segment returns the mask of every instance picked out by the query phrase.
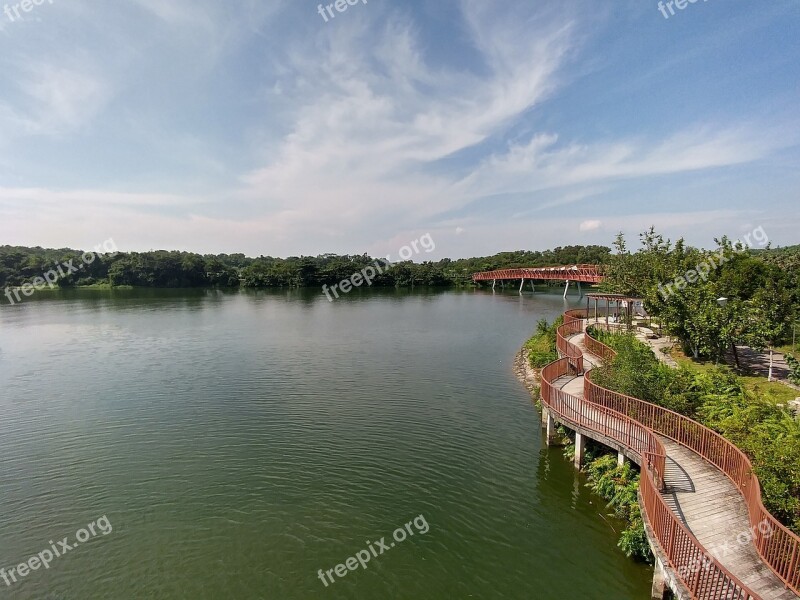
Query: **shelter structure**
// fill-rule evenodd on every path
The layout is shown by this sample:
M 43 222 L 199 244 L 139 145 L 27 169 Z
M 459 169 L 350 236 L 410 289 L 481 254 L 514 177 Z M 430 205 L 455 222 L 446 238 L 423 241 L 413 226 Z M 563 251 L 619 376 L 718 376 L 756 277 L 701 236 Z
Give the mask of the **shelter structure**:
M 632 328 L 634 317 L 640 317 L 649 319 L 649 315 L 645 312 L 643 304 L 643 299 L 622 294 L 606 293 L 591 293 L 587 295 L 587 317 L 592 317 L 591 304 L 593 300 L 594 304 L 594 313 L 595 323 L 604 314 L 607 327 L 613 324 L 624 324 L 628 329 Z M 602 313 L 600 307 L 601 302 L 605 302 L 605 306 Z

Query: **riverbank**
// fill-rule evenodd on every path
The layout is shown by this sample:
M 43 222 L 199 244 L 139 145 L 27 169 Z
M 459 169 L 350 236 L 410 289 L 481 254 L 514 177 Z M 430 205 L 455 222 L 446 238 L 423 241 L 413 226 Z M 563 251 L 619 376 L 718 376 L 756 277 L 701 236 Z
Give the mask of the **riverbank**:
M 589 440 L 585 453 L 586 464 L 580 469 L 586 473 L 590 489 L 606 502 L 606 508 L 612 511 L 608 516 L 612 516 L 620 521 L 624 528 L 620 533 L 617 545 L 627 557 L 637 562 L 652 565 L 653 557 L 648 544 L 637 494 L 639 486 L 639 472 L 628 462 L 619 465 L 616 452 Z M 514 362 L 514 372 L 518 379 L 526 388 L 539 409 L 542 410 L 540 393 L 541 385 L 540 369 L 535 368 L 532 364 L 530 346 L 537 346 L 536 342 L 548 335 L 547 328 L 540 326 L 538 330 L 516 355 Z M 551 440 L 551 445 L 565 445 L 564 457 L 574 462 L 575 438 L 559 427 L 560 439 Z
M 513 367 L 514 372 L 519 381 L 523 384 L 530 394 L 532 398 L 538 405 L 540 402 L 539 391 L 540 393 L 540 371 L 531 367 L 529 351 L 523 347 L 516 355 L 514 360 Z

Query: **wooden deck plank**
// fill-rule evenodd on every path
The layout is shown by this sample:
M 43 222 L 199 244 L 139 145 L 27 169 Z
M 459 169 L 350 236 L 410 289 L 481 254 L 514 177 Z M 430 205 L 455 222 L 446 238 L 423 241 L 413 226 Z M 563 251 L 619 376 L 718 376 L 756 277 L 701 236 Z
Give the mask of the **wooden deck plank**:
M 665 475 L 666 489 L 662 496 L 700 542 L 723 565 L 765 600 L 796 600 L 797 596 L 785 588 L 778 578 L 761 560 L 752 543 L 740 543 L 741 539 L 747 539 L 750 526 L 745 503 L 735 486 L 724 474 L 692 451 L 666 438 L 662 438 L 669 460 Z
M 798 600 L 798 596 L 786 588 L 777 576 L 762 561 L 752 543 L 740 543 L 740 539 L 747 538 L 750 527 L 749 518 L 744 500 L 735 486 L 721 471 L 690 450 L 667 438 L 662 437 L 667 455 L 665 474 L 666 488 L 662 495 L 667 504 L 698 540 L 720 563 L 748 586 L 764 600 Z M 558 381 L 558 387 L 571 394 L 582 397 L 584 381 L 582 377 L 565 377 Z M 578 334 L 570 339 L 584 354 L 587 369 L 600 364 L 600 359 L 590 354 L 585 346 L 583 334 Z

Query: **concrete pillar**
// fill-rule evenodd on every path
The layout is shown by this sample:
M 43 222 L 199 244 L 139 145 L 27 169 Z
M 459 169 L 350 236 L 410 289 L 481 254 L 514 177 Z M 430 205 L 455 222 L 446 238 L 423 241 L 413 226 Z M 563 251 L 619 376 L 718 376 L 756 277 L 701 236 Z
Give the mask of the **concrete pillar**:
M 576 468 L 580 469 L 584 461 L 585 453 L 586 440 L 585 436 L 577 432 L 576 431 L 575 444 L 575 450 L 574 463 Z
M 570 283 L 572 283 L 568 280 L 567 279 L 563 298 L 566 299 L 570 287 Z
M 546 414 L 546 420 L 545 424 L 546 432 L 546 442 L 549 447 L 557 438 L 556 425 L 555 421 L 552 416 L 549 409 Z
M 651 600 L 664 600 L 668 587 L 666 581 L 666 574 L 662 563 L 659 558 L 656 558 L 656 563 L 655 563 L 653 584 L 651 592 Z
M 618 452 L 618 466 L 621 467 L 625 464 L 625 456 L 622 452 Z
M 521 282 L 520 289 L 519 288 L 519 293 L 522 294 L 524 287 L 525 281 L 524 277 Z
M 532 291 L 535 295 L 535 285 L 534 280 L 531 280 L 530 282 L 532 290 Z
M 493 282 L 492 286 L 492 290 L 494 291 L 496 286 L 496 279 L 494 279 Z
M 579 298 L 581 298 L 582 300 L 583 295 L 582 293 L 581 284 L 579 280 L 577 283 L 577 285 L 579 294 Z M 587 313 L 587 318 L 588 316 L 588 311 Z

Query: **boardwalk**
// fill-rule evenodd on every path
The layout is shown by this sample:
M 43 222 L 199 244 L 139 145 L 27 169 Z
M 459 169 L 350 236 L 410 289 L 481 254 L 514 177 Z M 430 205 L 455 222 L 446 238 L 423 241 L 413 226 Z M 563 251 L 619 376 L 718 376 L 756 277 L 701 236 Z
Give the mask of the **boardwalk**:
M 666 453 L 666 461 L 663 471 L 664 487 L 660 494 L 667 507 L 696 539 L 702 549 L 701 560 L 685 558 L 685 564 L 672 564 L 668 566 L 683 579 L 695 581 L 702 578 L 711 557 L 736 579 L 739 583 L 714 584 L 713 589 L 724 589 L 728 591 L 693 594 L 687 591 L 685 597 L 713 600 L 717 598 L 754 598 L 764 600 L 795 600 L 799 597 L 787 588 L 776 574 L 763 562 L 751 540 L 751 524 L 744 498 L 729 477 L 708 461 L 688 448 L 664 436 L 658 435 Z M 630 436 L 630 422 L 620 413 L 609 421 L 608 410 L 584 400 L 585 375 L 581 373 L 575 375 L 563 375 L 552 381 L 552 386 L 560 391 L 557 402 L 565 422 L 575 424 L 578 429 L 601 431 L 612 438 L 623 439 L 626 433 Z M 564 337 L 570 345 L 579 349 L 587 371 L 603 361 L 588 351 L 584 332 Z M 718 567 L 713 577 L 719 577 Z
M 704 546 L 728 569 L 764 600 L 795 600 L 797 596 L 785 588 L 776 576 L 761 560 L 749 539 L 750 527 L 746 507 L 737 489 L 725 475 L 691 451 L 666 438 L 662 438 L 667 451 L 666 488 L 663 494 L 667 503 Z

